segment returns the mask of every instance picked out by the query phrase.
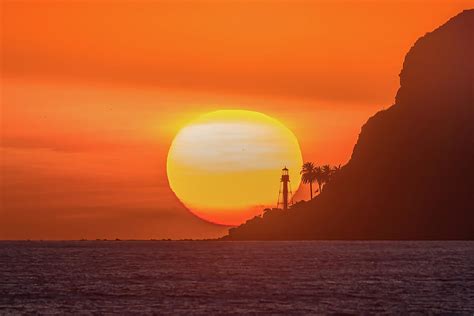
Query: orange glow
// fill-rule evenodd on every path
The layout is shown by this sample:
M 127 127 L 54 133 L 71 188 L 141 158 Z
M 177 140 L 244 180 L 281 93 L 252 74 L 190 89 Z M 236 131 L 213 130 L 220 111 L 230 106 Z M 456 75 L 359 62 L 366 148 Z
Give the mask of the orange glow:
M 294 133 L 299 143 L 304 161 L 335 164 L 345 163 L 349 158 L 361 126 L 372 114 L 393 102 L 403 58 L 416 39 L 472 5 L 472 1 L 388 1 L 238 2 L 149 1 L 131 2 L 109 1 L 7 1 L 1 1 L 1 124 L 0 239 L 159 238 L 205 238 L 220 236 L 228 228 L 203 221 L 189 212 L 170 189 L 166 173 L 167 154 L 174 136 L 195 117 L 213 111 L 228 108 L 261 112 L 275 118 Z M 295 194 L 296 200 L 308 198 L 304 187 Z

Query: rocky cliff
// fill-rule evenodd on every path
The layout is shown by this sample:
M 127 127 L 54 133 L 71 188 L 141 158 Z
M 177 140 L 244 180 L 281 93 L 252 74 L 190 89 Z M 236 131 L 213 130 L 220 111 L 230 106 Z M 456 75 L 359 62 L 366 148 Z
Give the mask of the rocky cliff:
M 320 195 L 311 201 L 297 205 L 287 212 L 273 211 L 260 218 L 255 218 L 240 226 L 230 230 L 226 240 L 343 239 L 474 239 L 474 88 L 474 10 L 466 10 L 435 30 L 419 39 L 406 56 L 400 76 L 400 85 L 394 105 L 370 118 L 362 128 L 350 161 Z

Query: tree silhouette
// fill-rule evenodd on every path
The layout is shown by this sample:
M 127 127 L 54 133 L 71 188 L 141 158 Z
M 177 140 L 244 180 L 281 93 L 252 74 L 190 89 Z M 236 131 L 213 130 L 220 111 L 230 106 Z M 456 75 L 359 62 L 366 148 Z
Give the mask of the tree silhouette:
M 315 172 L 316 182 L 318 183 L 319 191 L 318 189 L 319 194 L 321 194 L 323 185 L 324 185 L 324 174 L 322 168 L 323 167 L 318 166 L 316 167 L 315 168 Z
M 338 176 L 340 170 L 342 169 L 341 164 L 337 165 L 339 166 L 334 166 L 332 167 L 332 171 L 330 175 L 329 181 L 333 181 L 331 180 Z
M 301 179 L 303 183 L 308 184 L 309 182 L 310 188 L 310 192 L 311 200 L 313 197 L 313 192 L 312 185 L 316 180 L 317 182 L 317 176 L 315 167 L 313 163 L 311 162 L 307 162 L 303 164 L 302 169 L 300 172 L 301 176 Z
M 333 170 L 330 165 L 326 164 L 321 167 L 322 177 L 323 187 L 324 189 L 324 185 L 328 183 L 330 181 L 333 174 Z
M 301 173 L 300 171 L 302 182 L 306 184 L 310 183 L 310 189 L 311 199 L 313 198 L 313 194 L 312 183 L 317 182 L 319 187 L 319 189 L 315 191 L 321 194 L 322 190 L 326 184 L 330 182 L 333 177 L 341 170 L 341 165 L 336 166 L 332 166 L 328 164 L 321 166 L 316 166 L 311 162 L 306 162 L 302 167 Z

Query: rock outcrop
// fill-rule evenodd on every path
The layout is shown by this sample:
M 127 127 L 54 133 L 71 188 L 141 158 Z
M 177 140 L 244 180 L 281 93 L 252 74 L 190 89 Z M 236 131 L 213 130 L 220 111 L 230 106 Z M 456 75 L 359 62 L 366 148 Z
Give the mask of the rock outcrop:
M 370 118 L 362 129 L 350 160 L 320 195 L 311 201 L 297 205 L 287 212 L 269 211 L 261 218 L 255 218 L 240 226 L 230 230 L 223 240 L 284 240 L 307 239 L 474 239 L 474 82 L 474 10 L 466 10 L 435 30 L 419 39 L 406 56 L 400 76 L 400 85 L 394 105 Z

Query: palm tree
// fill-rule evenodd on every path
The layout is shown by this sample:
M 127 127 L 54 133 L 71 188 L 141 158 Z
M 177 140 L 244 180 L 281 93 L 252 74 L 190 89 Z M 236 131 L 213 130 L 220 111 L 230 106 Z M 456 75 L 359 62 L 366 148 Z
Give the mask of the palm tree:
M 333 174 L 333 170 L 330 165 L 323 165 L 321 168 L 322 172 L 322 176 L 324 185 L 328 183 L 330 181 Z
M 322 168 L 323 167 L 317 166 L 315 169 L 315 174 L 316 182 L 318 183 L 319 191 L 318 189 L 319 194 L 321 194 L 323 185 L 324 185 L 324 174 Z
M 341 164 L 337 165 L 339 166 L 334 166 L 333 169 L 333 173 L 336 173 L 340 171 L 342 167 L 341 168 Z
M 339 166 L 333 166 L 331 174 L 331 176 L 330 180 L 332 180 L 338 176 L 341 169 L 342 169 L 341 164 L 337 165 Z
M 303 164 L 302 169 L 300 172 L 301 176 L 301 179 L 303 183 L 308 184 L 309 182 L 310 188 L 310 192 L 311 200 L 313 197 L 313 193 L 312 184 L 317 180 L 316 177 L 316 170 L 314 164 L 311 162 L 307 162 Z

